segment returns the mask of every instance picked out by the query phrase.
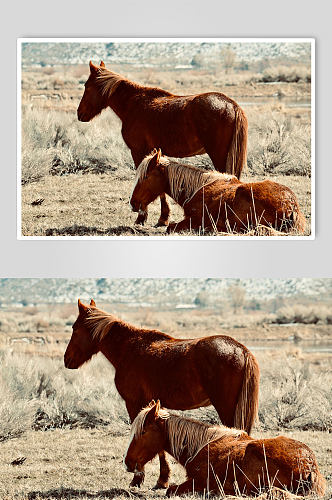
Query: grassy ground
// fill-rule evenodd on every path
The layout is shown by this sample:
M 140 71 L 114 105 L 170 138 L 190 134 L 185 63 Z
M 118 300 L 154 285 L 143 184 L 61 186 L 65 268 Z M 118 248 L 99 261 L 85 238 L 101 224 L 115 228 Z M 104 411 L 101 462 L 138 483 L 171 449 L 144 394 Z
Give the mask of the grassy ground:
M 152 490 L 158 476 L 159 463 L 156 459 L 146 467 L 146 479 L 142 489 L 128 488 L 132 475 L 126 472 L 122 462 L 126 446 L 126 440 L 123 436 L 115 437 L 110 427 L 103 429 L 83 429 L 28 432 L 21 437 L 1 444 L 0 475 L 2 479 L 0 486 L 0 497 L 7 500 L 58 499 L 120 499 L 137 497 L 147 499 L 162 498 L 166 495 L 163 490 Z M 332 468 L 331 435 L 325 432 L 295 431 L 282 434 L 306 443 L 313 449 L 325 477 L 330 477 Z M 171 482 L 178 484 L 186 478 L 183 469 L 171 459 Z M 24 464 L 14 467 L 11 462 L 20 457 L 26 457 Z M 271 437 L 273 433 L 255 432 L 254 437 Z M 331 494 L 331 484 L 324 499 L 329 499 Z
M 87 67 L 78 66 L 70 68 L 47 68 L 22 72 L 22 234 L 26 236 L 83 235 L 164 235 L 164 229 L 155 229 L 154 225 L 158 219 L 159 204 L 155 203 L 150 209 L 151 217 L 144 228 L 134 226 L 135 216 L 131 211 L 128 202 L 133 185 L 134 169 L 130 153 L 121 136 L 121 124 L 112 111 L 107 110 L 90 123 L 79 123 L 76 116 L 76 110 L 83 91 L 83 84 L 87 77 Z M 195 69 L 187 71 L 137 70 L 124 66 L 113 69 L 136 81 L 161 87 L 180 94 L 211 90 L 222 91 L 240 101 L 244 101 L 243 106 L 249 119 L 248 175 L 242 179 L 252 181 L 271 178 L 292 188 L 296 194 L 307 220 L 306 234 L 310 233 L 311 208 L 310 203 L 311 188 L 310 127 L 310 108 L 295 104 L 310 99 L 310 84 L 304 74 L 296 84 L 290 75 L 288 81 L 277 81 L 269 85 L 256 75 L 248 72 L 227 74 L 212 70 Z M 205 155 L 185 160 L 190 163 L 207 168 L 213 168 L 209 158 Z M 182 211 L 172 203 L 173 220 L 180 220 Z M 287 105 L 287 99 L 292 99 L 292 106 Z
M 145 227 L 135 225 L 136 214 L 131 211 L 129 201 L 135 174 L 132 170 L 128 170 L 126 177 L 118 178 L 112 174 L 95 174 L 59 176 L 48 176 L 35 183 L 27 184 L 22 188 L 22 212 L 24 216 L 22 222 L 22 235 L 43 236 L 64 236 L 73 235 L 80 236 L 117 235 L 160 236 L 165 235 L 165 228 L 155 227 L 160 213 L 160 204 L 159 199 L 149 206 L 149 216 Z M 310 196 L 310 179 L 306 177 L 281 175 L 272 178 L 296 191 L 302 211 L 306 217 L 307 225 L 306 234 L 310 234 L 311 205 Z M 170 199 L 171 211 L 171 220 L 180 221 L 183 217 L 183 210 Z M 261 180 L 263 176 L 251 176 L 247 175 L 246 180 Z M 33 205 L 34 201 L 42 197 L 44 201 L 39 205 Z M 189 231 L 182 234 L 188 235 Z

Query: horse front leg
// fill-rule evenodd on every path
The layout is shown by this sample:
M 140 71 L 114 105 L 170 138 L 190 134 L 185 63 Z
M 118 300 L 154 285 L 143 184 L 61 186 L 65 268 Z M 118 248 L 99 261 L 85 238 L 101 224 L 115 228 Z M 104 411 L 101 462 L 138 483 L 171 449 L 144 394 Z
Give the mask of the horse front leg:
M 145 209 L 139 209 L 138 211 L 138 215 L 136 220 L 135 223 L 136 224 L 144 225 L 145 221 L 146 222 L 148 215 L 148 213 L 147 208 Z
M 168 225 L 166 233 L 171 234 L 175 232 L 179 232 L 193 229 L 192 223 L 192 219 L 190 218 L 186 218 L 181 221 L 177 223 L 172 223 Z
M 165 452 L 164 451 L 159 453 L 160 469 L 160 474 L 156 484 L 153 489 L 166 489 L 168 486 L 169 479 L 170 473 L 170 468 L 166 458 Z
M 185 494 L 193 494 L 194 492 L 199 490 L 194 490 L 194 484 L 193 479 L 189 479 L 183 483 L 179 485 L 171 485 L 167 490 L 166 495 L 167 497 L 184 495 Z
M 156 227 L 165 226 L 167 226 L 169 221 L 170 209 L 166 198 L 166 194 L 164 193 L 160 195 L 161 209 L 161 214 L 159 219 L 156 225 Z

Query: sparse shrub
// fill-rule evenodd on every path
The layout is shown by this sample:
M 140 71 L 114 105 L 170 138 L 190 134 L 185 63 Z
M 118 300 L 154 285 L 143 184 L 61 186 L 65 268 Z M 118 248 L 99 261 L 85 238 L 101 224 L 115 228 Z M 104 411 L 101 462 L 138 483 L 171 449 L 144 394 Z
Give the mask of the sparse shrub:
M 49 429 L 67 427 L 92 427 L 112 424 L 112 432 L 116 434 L 124 432 L 128 428 L 129 421 L 123 400 L 119 396 L 113 383 L 113 372 L 110 364 L 102 356 L 81 368 L 79 372 L 74 373 L 65 369 L 61 361 L 46 360 L 38 357 L 30 358 L 25 356 L 2 354 L 0 369 L 0 389 L 2 396 L 0 403 L 0 440 L 4 440 L 19 434 L 27 429 Z
M 76 116 L 57 111 L 47 112 L 26 108 L 23 110 L 22 131 L 22 184 L 33 182 L 49 174 L 56 175 L 66 175 L 70 173 L 81 173 L 90 172 L 101 173 L 107 171 L 117 170 L 123 168 L 128 176 L 128 168 L 133 168 L 133 162 L 128 148 L 124 145 L 120 130 L 120 122 L 113 114 L 105 113 L 98 118 L 98 124 L 94 123 L 84 124 L 78 122 Z
M 249 132 L 248 151 L 248 168 L 254 174 L 274 174 L 311 176 L 311 158 L 310 127 L 298 124 L 295 126 L 293 119 L 272 112 L 257 118 L 256 122 L 252 125 Z
M 314 430 L 326 430 L 331 429 L 332 424 L 331 409 L 331 392 L 330 381 L 325 379 L 324 374 L 319 377 L 309 371 L 308 364 L 293 360 L 291 364 L 287 359 L 278 362 L 278 369 L 273 365 L 273 373 L 271 368 L 261 381 L 259 419 L 262 426 L 266 429 L 278 429 L 285 428 L 289 429 Z
M 327 324 L 332 324 L 332 314 L 330 309 L 322 305 L 313 305 L 309 306 L 298 304 L 291 306 L 286 306 L 281 308 L 277 311 L 272 323 L 283 324 L 299 323 L 304 324 L 316 324 L 319 322 Z
M 300 81 L 305 82 L 311 82 L 311 70 L 310 66 L 306 65 L 307 66 L 270 66 L 264 69 L 262 76 L 260 81 L 265 82 L 283 82 L 296 83 Z

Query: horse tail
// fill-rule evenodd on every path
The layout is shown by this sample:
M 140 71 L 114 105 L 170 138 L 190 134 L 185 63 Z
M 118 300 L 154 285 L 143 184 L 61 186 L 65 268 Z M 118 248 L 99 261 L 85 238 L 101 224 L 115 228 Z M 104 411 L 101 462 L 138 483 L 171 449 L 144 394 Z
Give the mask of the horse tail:
M 299 207 L 297 207 L 297 209 L 293 211 L 292 216 L 293 222 L 293 226 L 298 232 L 303 233 L 304 233 L 306 225 L 306 220 L 304 214 L 301 212 Z
M 259 383 L 259 367 L 256 359 L 250 351 L 246 351 L 245 354 L 246 358 L 245 363 L 244 374 L 240 393 L 236 407 L 234 417 L 234 427 L 240 429 L 244 429 L 249 435 L 258 414 Z
M 325 479 L 322 475 L 318 469 L 317 464 L 316 465 L 315 469 L 311 470 L 305 482 L 304 480 L 303 483 L 307 487 L 305 488 L 307 493 L 315 493 L 317 496 L 322 497 L 324 496 L 326 488 L 326 483 Z
M 247 154 L 247 146 L 248 128 L 248 124 L 246 116 L 243 110 L 237 104 L 235 107 L 235 122 L 232 140 L 228 153 L 226 163 L 226 173 L 234 175 L 239 179 L 241 175 L 242 169 L 246 166 Z

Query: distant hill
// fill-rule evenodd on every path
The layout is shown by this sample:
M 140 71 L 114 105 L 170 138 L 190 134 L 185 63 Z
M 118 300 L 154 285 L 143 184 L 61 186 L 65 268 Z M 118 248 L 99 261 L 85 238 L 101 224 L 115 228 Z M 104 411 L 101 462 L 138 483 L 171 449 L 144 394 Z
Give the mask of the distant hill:
M 158 305 L 170 305 L 175 307 L 181 304 L 193 304 L 198 294 L 203 292 L 219 300 L 228 296 L 228 288 L 230 284 L 240 284 L 246 291 L 247 299 L 269 300 L 278 297 L 332 297 L 332 279 L 289 279 L 285 280 L 259 279 L 238 280 L 234 279 L 104 279 L 0 279 L 0 301 L 5 304 L 70 303 L 75 302 L 79 296 L 83 301 L 92 298 L 100 301 L 117 303 L 121 302 L 132 305 L 148 305 L 152 307 Z
M 137 66 L 164 66 L 172 68 L 179 67 L 190 67 L 197 56 L 205 66 L 221 57 L 222 49 L 229 48 L 234 51 L 237 61 L 255 61 L 265 59 L 274 59 L 278 58 L 291 59 L 303 62 L 310 62 L 310 43 L 244 42 L 239 43 L 179 42 L 157 43 L 137 41 L 136 43 L 128 42 L 93 43 L 62 42 L 24 43 L 22 47 L 22 67 L 68 64 L 87 64 L 90 59 L 97 63 L 102 59 L 109 63 L 127 63 Z

